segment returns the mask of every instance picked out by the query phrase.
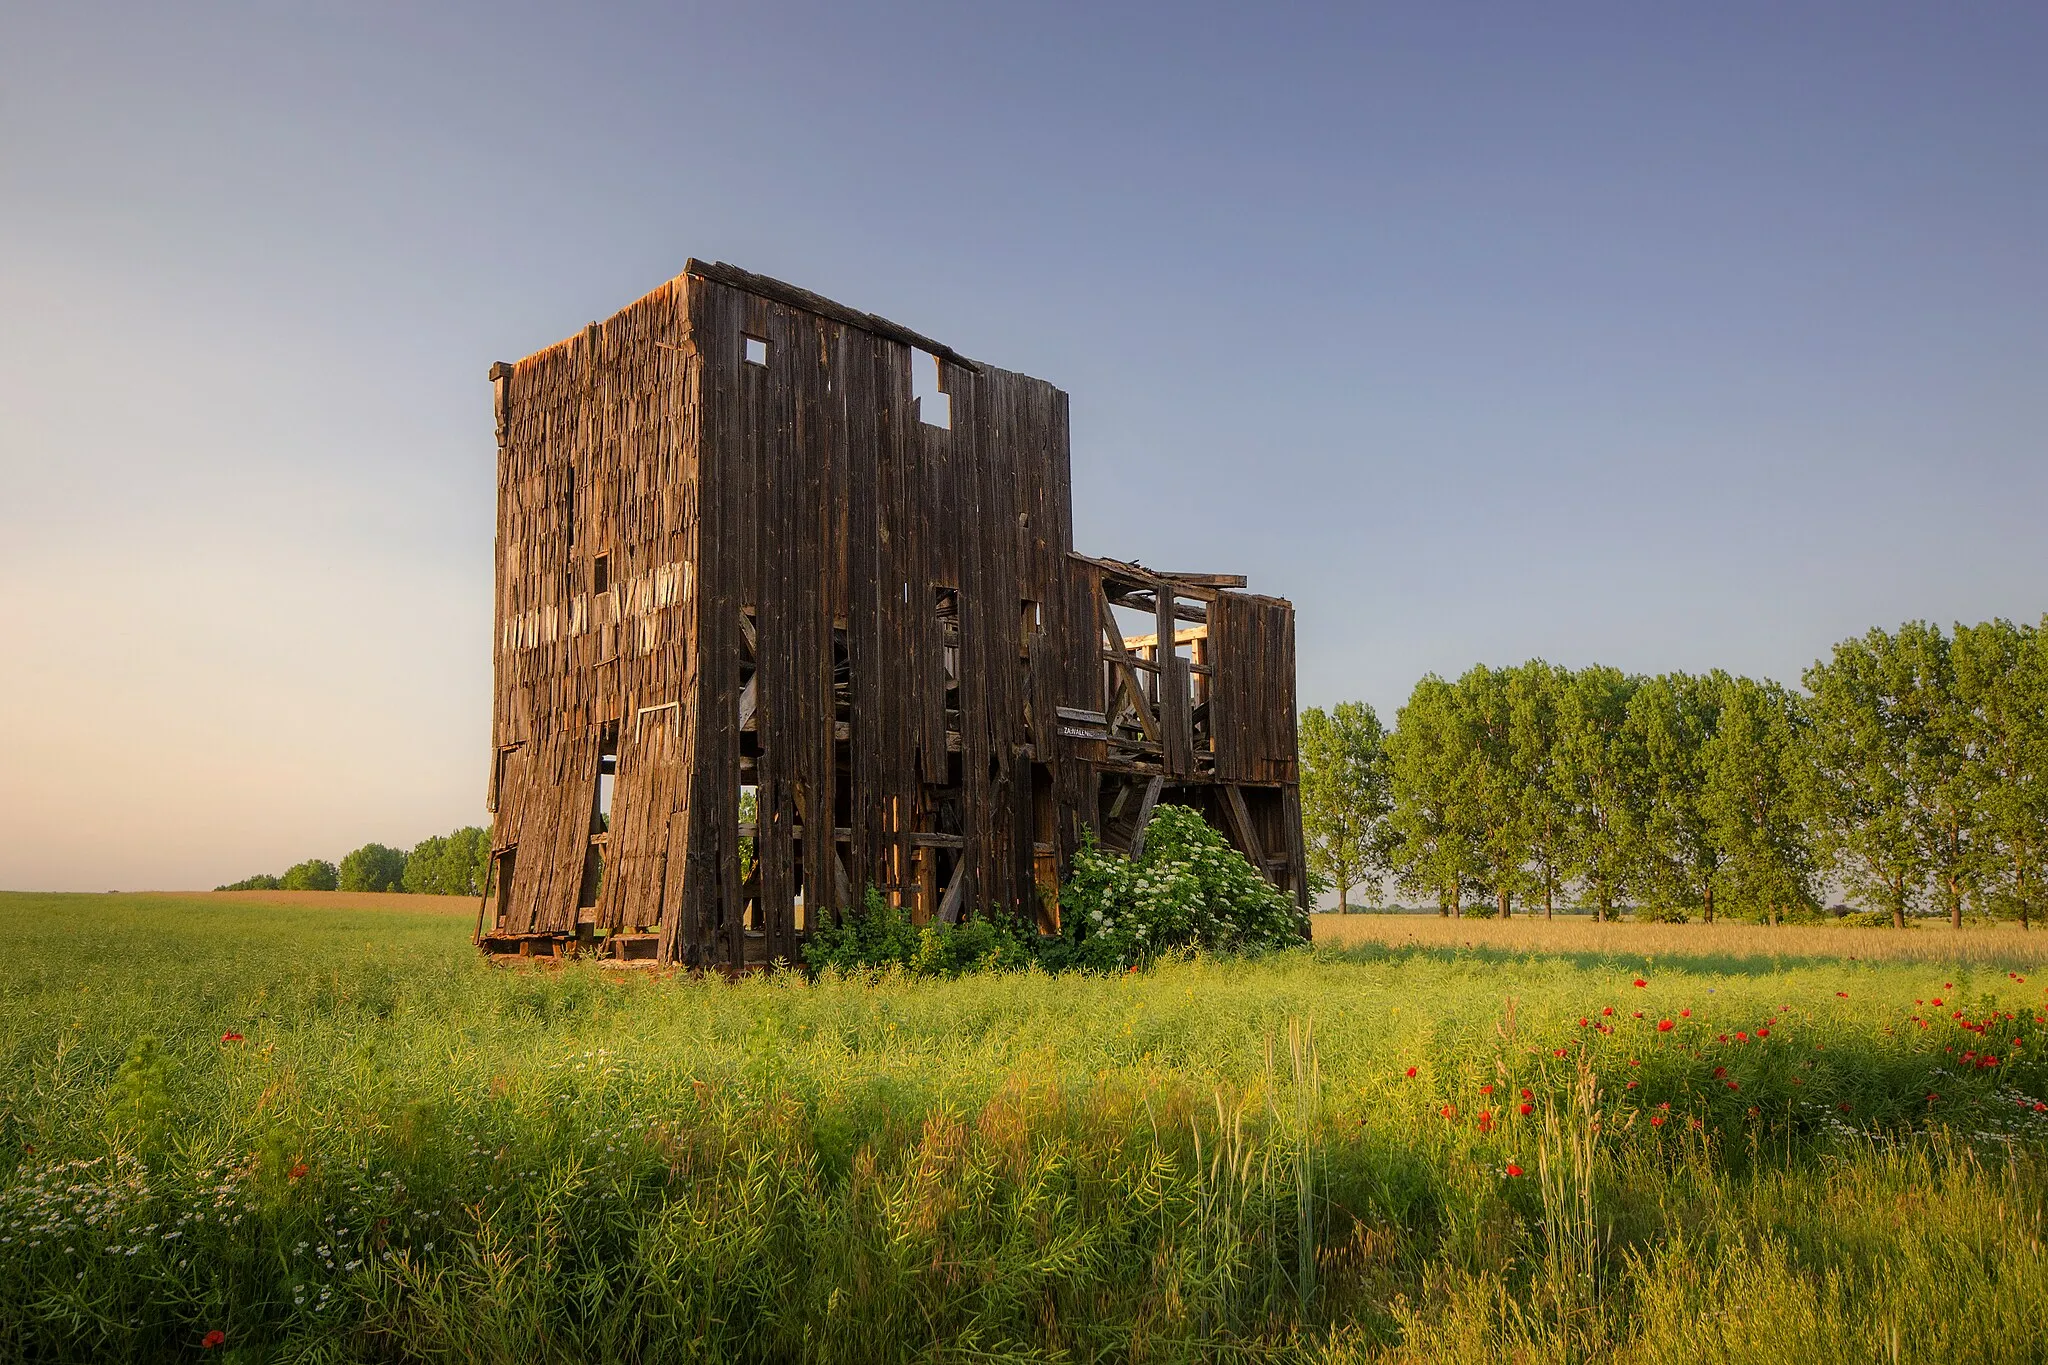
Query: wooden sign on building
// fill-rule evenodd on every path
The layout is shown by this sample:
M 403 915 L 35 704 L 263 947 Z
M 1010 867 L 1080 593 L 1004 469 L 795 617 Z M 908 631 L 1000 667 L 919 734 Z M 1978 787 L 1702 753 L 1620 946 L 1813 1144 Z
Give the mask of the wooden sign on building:
M 972 361 L 903 327 L 761 275 L 691 260 L 683 274 L 604 322 L 515 364 L 493 366 L 498 438 L 492 875 L 478 941 L 493 955 L 597 951 L 611 960 L 733 969 L 799 958 L 806 931 L 858 907 L 870 884 L 921 921 L 1008 912 L 1056 927 L 1060 878 L 1088 828 L 1111 850 L 1134 850 L 1159 803 L 1194 805 L 1276 884 L 1307 905 L 1297 786 L 1292 606 L 1226 574 L 1161 572 L 1073 551 L 1066 395 L 1046 382 Z

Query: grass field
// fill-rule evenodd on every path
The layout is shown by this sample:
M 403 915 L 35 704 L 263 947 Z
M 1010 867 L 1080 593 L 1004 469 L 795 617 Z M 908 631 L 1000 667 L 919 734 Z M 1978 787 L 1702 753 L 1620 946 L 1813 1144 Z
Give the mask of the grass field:
M 602 972 L 494 970 L 472 957 L 465 918 L 445 907 L 217 897 L 0 895 L 0 929 L 13 945 L 0 985 L 0 1358 L 320 1360 L 1202 1360 L 2039 1361 L 2048 1317 L 2048 1028 L 2034 936 L 2015 932 L 1444 922 L 1418 917 L 1318 919 L 1318 948 L 1253 962 L 1180 962 L 1120 978 L 696 982 Z

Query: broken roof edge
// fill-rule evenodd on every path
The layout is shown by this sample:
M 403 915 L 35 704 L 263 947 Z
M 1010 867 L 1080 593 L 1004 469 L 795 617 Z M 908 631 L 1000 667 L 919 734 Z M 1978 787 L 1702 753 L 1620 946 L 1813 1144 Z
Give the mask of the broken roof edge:
M 683 275 L 719 283 L 919 349 L 978 374 L 982 366 L 941 343 L 877 315 L 862 312 L 803 288 L 722 262 L 707 263 L 693 257 L 686 261 Z
M 978 375 L 988 368 L 939 342 L 877 315 L 861 312 L 806 289 L 722 262 L 707 263 L 693 257 L 687 259 L 683 272 L 618 310 L 614 318 L 693 277 L 724 285 L 922 350 Z M 570 345 L 602 324 L 594 321 L 569 336 L 533 352 L 516 362 L 495 362 L 489 376 L 493 381 L 512 370 Z

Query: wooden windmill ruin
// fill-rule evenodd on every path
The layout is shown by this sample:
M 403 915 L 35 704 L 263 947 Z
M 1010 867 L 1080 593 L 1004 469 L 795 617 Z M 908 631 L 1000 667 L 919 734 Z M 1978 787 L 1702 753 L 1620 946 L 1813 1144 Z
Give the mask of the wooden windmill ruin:
M 1109 850 L 1136 851 L 1159 803 L 1194 806 L 1279 888 L 1308 904 L 1298 799 L 1292 606 L 1224 573 L 1165 573 L 1073 550 L 1067 396 L 1046 382 L 976 362 L 906 328 L 764 276 L 691 259 L 682 274 L 607 320 L 515 364 L 493 365 L 498 451 L 491 870 L 477 940 L 493 956 L 598 954 L 608 961 L 735 970 L 799 957 L 807 930 L 856 909 L 869 885 L 921 922 L 1008 911 L 1056 930 L 1060 880 L 1088 830 Z M 1127 635 L 1117 611 L 1140 614 L 1149 631 Z

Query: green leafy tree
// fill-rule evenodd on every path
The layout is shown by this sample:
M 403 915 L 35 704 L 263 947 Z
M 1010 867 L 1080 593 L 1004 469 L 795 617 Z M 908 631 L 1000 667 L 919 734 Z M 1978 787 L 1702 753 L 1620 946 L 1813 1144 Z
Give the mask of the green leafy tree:
M 2048 616 L 2038 628 L 1999 620 L 1955 629 L 1951 652 L 1957 709 L 1970 732 L 1966 743 L 1972 758 L 1974 794 L 1981 837 L 1976 881 L 1986 905 L 1995 914 L 2016 919 L 2027 928 L 2048 906 L 2048 772 Z
M 332 891 L 338 889 L 338 874 L 334 863 L 319 859 L 311 859 L 291 867 L 279 880 L 279 890 L 303 890 Z
M 215 887 L 216 891 L 243 891 L 258 890 L 269 891 L 281 889 L 281 879 L 273 874 L 258 874 L 236 882 Z
M 401 890 L 407 857 L 406 852 L 376 843 L 369 843 L 344 856 L 338 868 L 339 889 L 346 891 L 385 892 Z
M 1597 920 L 1606 921 L 1626 888 L 1641 818 L 1633 803 L 1642 764 L 1628 734 L 1627 707 L 1639 681 L 1607 666 L 1591 666 L 1571 674 L 1559 702 L 1558 788 L 1570 807 L 1570 868 L 1594 904 Z
M 1340 913 L 1348 911 L 1351 888 L 1376 883 L 1390 868 L 1394 832 L 1388 818 L 1392 805 L 1384 729 L 1371 705 L 1346 701 L 1327 712 L 1311 706 L 1300 715 L 1299 730 L 1301 772 L 1300 793 L 1307 861 L 1311 872 L 1326 879 L 1336 888 Z
M 1625 713 L 1628 751 L 1640 758 L 1631 808 L 1640 813 L 1630 875 L 1631 890 L 1653 908 L 1679 916 L 1696 911 L 1709 922 L 1713 919 L 1715 876 L 1723 854 L 1703 799 L 1706 785 L 1704 753 L 1717 728 L 1727 676 L 1718 672 L 1701 677 L 1676 672 L 1642 680 L 1628 700 Z
M 1572 846 L 1572 803 L 1560 767 L 1560 724 L 1562 696 L 1569 682 L 1566 671 L 1537 659 L 1508 671 L 1505 680 L 1510 714 L 1509 751 L 1518 782 L 1519 818 L 1528 895 L 1541 895 L 1546 919 L 1553 915 L 1556 898 L 1569 878 Z
M 445 836 L 434 836 L 420 842 L 407 857 L 403 877 L 403 889 L 409 893 L 460 896 L 481 896 L 489 864 L 489 835 L 485 830 L 473 826 L 458 829 Z
M 1469 839 L 1477 854 L 1476 882 L 1493 898 L 1499 917 L 1511 915 L 1514 896 L 1526 892 L 1529 845 L 1527 794 L 1532 777 L 1522 761 L 1525 756 L 1515 743 L 1514 700 L 1510 685 L 1513 670 L 1475 666 L 1455 683 L 1455 700 L 1462 710 L 1472 743 L 1467 758 L 1464 807 L 1470 826 Z
M 1921 660 L 1897 637 L 1875 628 L 1862 637 L 1836 644 L 1831 659 L 1809 667 L 1803 679 L 1812 698 L 1811 748 L 1816 778 L 1813 809 L 1823 849 L 1852 891 L 1875 900 L 1900 928 L 1922 895 L 1937 834 L 1927 798 L 1938 766 L 1928 763 L 1932 745 L 1920 674 Z
M 1440 914 L 1448 916 L 1458 912 L 1466 885 L 1475 883 L 1484 867 L 1476 835 L 1480 828 L 1469 785 L 1471 756 L 1479 741 L 1455 687 L 1433 674 L 1420 680 L 1397 715 L 1396 729 L 1385 741 L 1393 806 L 1390 818 L 1397 840 L 1393 861 L 1399 884 L 1409 893 L 1435 896 Z
M 1712 876 L 1718 905 L 1737 915 L 1776 924 L 1788 914 L 1817 910 L 1815 853 L 1807 822 L 1812 787 L 1802 699 L 1779 684 L 1738 677 L 1723 679 L 1718 724 L 1699 752 L 1704 782 L 1698 800 L 1719 856 Z

